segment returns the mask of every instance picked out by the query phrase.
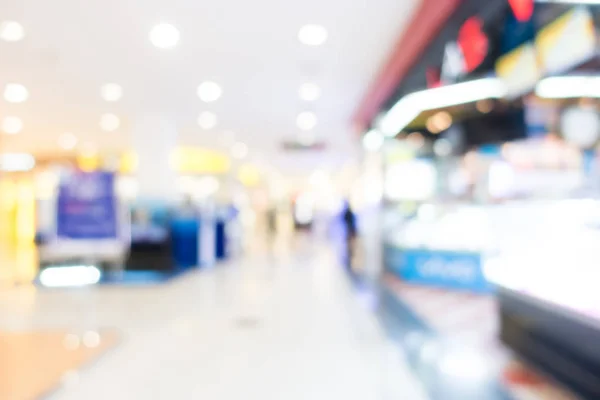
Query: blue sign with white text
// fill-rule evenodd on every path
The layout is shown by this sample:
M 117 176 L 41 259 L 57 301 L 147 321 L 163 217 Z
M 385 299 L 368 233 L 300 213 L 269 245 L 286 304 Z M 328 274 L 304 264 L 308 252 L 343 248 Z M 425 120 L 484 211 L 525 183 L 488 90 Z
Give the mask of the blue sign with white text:
M 59 238 L 80 239 L 113 239 L 117 237 L 117 223 L 116 201 L 114 193 L 114 174 L 105 172 L 74 172 L 65 176 L 61 179 L 57 203 L 57 234 Z
M 385 253 L 385 258 L 387 269 L 399 276 L 405 282 L 439 287 L 483 293 L 492 291 L 492 286 L 483 275 L 481 254 L 476 253 L 428 250 L 418 249 L 405 249 L 388 246 Z

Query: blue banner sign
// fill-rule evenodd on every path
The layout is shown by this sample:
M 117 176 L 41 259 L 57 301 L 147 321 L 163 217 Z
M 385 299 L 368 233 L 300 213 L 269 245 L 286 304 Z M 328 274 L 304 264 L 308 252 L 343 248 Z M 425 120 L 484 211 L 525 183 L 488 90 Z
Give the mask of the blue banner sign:
M 75 172 L 65 176 L 61 179 L 57 202 L 57 234 L 58 238 L 79 239 L 112 239 L 117 238 L 118 225 L 116 207 L 116 200 L 114 192 L 114 174 L 105 172 Z
M 391 246 L 386 246 L 385 259 L 387 269 L 397 275 L 405 282 L 475 292 L 484 293 L 492 291 L 492 285 L 486 280 L 482 270 L 482 258 L 480 254 L 476 253 L 412 249 L 404 249 Z

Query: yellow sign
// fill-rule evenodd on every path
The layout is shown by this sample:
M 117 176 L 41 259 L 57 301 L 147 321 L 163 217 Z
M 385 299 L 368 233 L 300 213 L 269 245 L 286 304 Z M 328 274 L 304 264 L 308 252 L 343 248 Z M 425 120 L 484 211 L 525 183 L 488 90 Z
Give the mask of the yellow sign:
M 595 55 L 596 45 L 595 29 L 592 15 L 586 7 L 577 7 L 563 15 L 540 31 L 536 38 L 535 43 L 539 56 L 539 61 L 545 72 L 550 74 L 564 72 L 576 65 L 585 61 Z
M 190 147 L 181 147 L 176 150 L 172 157 L 172 166 L 176 172 L 183 174 L 220 174 L 228 172 L 230 167 L 230 161 L 227 156 L 220 152 L 202 148 Z
M 101 164 L 101 159 L 99 155 L 95 153 L 83 153 L 77 156 L 77 166 L 83 171 L 89 172 L 94 171 L 99 169 Z
M 497 76 L 503 80 L 508 88 L 508 97 L 516 97 L 531 90 L 535 85 L 542 75 L 538 63 L 536 49 L 532 43 L 527 43 L 501 57 L 497 62 L 495 67 Z
M 223 174 L 228 172 L 230 167 L 230 159 L 223 153 L 207 149 L 194 147 L 179 147 L 171 155 L 171 167 L 177 172 L 181 174 Z M 78 167 L 85 171 L 91 171 L 99 169 L 103 165 L 104 155 L 91 153 L 87 154 L 80 154 L 77 158 L 77 163 Z M 137 154 L 134 152 L 126 152 L 122 154 L 118 163 L 118 172 L 125 174 L 132 174 L 137 170 L 139 163 Z

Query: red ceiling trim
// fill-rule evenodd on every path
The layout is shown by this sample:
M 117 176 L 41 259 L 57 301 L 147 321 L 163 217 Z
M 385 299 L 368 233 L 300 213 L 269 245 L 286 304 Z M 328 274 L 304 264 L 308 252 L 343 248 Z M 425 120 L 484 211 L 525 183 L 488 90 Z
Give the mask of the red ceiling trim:
M 398 40 L 388 60 L 379 73 L 363 99 L 354 115 L 353 120 L 355 126 L 362 132 L 370 124 L 382 107 L 409 72 L 411 68 L 418 60 L 428 45 L 439 32 L 452 14 L 463 0 L 422 0 L 413 16 L 411 21 Z

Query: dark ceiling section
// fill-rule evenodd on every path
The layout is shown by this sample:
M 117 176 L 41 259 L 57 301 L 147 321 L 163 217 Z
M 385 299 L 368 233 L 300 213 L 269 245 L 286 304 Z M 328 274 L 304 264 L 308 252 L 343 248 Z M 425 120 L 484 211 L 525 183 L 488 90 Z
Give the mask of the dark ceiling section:
M 469 18 L 477 16 L 483 24 L 483 30 L 488 40 L 488 54 L 476 69 L 460 79 L 468 80 L 494 73 L 499 58 L 528 42 L 534 41 L 538 31 L 573 8 L 573 5 L 557 4 L 536 4 L 533 16 L 529 21 L 518 22 L 506 0 L 465 0 L 450 17 L 445 26 L 426 48 L 422 56 L 408 73 L 393 95 L 386 103 L 382 111 L 389 109 L 403 96 L 412 92 L 425 89 L 428 85 L 428 73 L 433 69 L 439 70 L 442 64 L 446 45 L 457 40 L 460 29 Z M 528 134 L 522 97 L 509 101 L 490 101 L 488 110 L 484 111 L 479 104 L 472 103 L 423 112 L 406 128 L 405 132 L 418 131 L 432 142 L 446 136 L 446 132 L 434 134 L 427 130 L 427 120 L 440 111 L 448 112 L 453 118 L 453 131 L 461 134 L 463 146 L 462 151 L 488 144 L 500 143 L 524 138 Z M 600 63 L 600 56 L 579 67 L 583 71 L 593 69 L 597 70 Z M 591 8 L 597 25 L 600 18 L 600 6 Z
M 579 66 L 575 69 L 576 72 L 584 74 L 587 73 L 594 73 L 594 74 L 598 71 L 600 71 L 600 57 L 596 55 L 596 57 Z
M 573 4 L 557 4 L 549 3 L 547 4 L 536 4 L 534 19 L 536 24 L 536 29 L 540 29 L 555 20 L 563 14 L 573 8 Z
M 522 104 L 515 102 L 510 104 L 497 103 L 495 111 L 489 114 L 481 114 L 475 113 L 460 123 L 464 136 L 465 151 L 478 146 L 522 139 L 526 137 L 527 133 L 525 121 L 525 112 Z
M 475 15 L 481 16 L 483 21 L 489 20 L 500 14 L 504 15 L 508 8 L 508 4 L 506 0 L 464 0 L 447 23 L 437 36 L 428 46 L 422 57 L 413 67 L 402 83 L 386 103 L 384 109 L 390 109 L 404 94 L 423 89 L 427 86 L 426 72 L 428 68 L 441 66 L 443 60 L 445 47 L 447 43 L 456 39 L 460 28 L 467 19 Z
M 421 0 L 410 22 L 392 50 L 389 58 L 375 78 L 353 116 L 353 122 L 358 132 L 369 126 L 378 113 L 382 110 L 386 100 L 393 94 L 413 65 L 421 56 L 428 44 L 437 34 L 463 0 Z
M 515 21 L 507 1 L 503 0 L 464 0 L 435 39 L 429 44 L 422 57 L 413 67 L 399 86 L 385 104 L 383 110 L 389 109 L 405 94 L 426 88 L 427 84 L 426 71 L 431 68 L 439 68 L 443 60 L 445 47 L 448 42 L 456 40 L 459 30 L 466 20 L 473 16 L 478 16 L 484 23 L 484 30 L 489 41 L 488 55 L 477 69 L 469 75 L 474 76 L 492 72 L 499 57 L 527 40 L 531 40 L 537 30 L 551 22 L 570 9 L 570 5 L 550 4 L 536 4 L 535 13 L 531 24 L 521 24 Z

